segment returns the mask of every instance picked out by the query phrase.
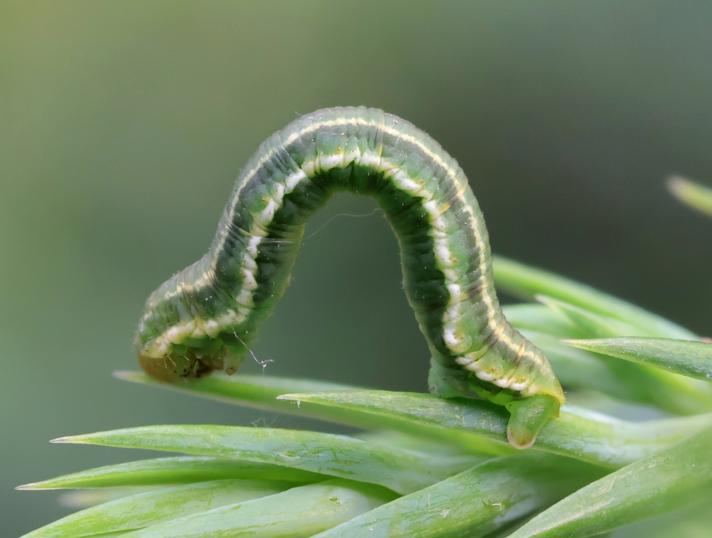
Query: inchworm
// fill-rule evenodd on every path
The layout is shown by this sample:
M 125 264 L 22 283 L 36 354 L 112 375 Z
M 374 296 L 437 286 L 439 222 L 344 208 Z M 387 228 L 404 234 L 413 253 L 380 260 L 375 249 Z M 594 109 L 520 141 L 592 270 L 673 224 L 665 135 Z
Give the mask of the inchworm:
M 327 108 L 299 118 L 266 140 L 240 174 L 207 254 L 160 286 L 147 301 L 136 339 L 141 366 L 151 375 L 164 380 L 199 376 L 216 369 L 235 372 L 260 324 L 285 291 L 308 217 L 336 191 L 345 190 L 374 197 L 388 218 L 400 244 L 406 294 L 431 352 L 430 389 L 443 397 L 459 396 L 483 398 L 506 407 L 511 414 L 507 430 L 509 443 L 521 448 L 530 446 L 543 426 L 558 414 L 564 393 L 546 357 L 504 319 L 493 284 L 490 247 L 484 219 L 463 170 L 430 136 L 400 118 L 374 108 Z

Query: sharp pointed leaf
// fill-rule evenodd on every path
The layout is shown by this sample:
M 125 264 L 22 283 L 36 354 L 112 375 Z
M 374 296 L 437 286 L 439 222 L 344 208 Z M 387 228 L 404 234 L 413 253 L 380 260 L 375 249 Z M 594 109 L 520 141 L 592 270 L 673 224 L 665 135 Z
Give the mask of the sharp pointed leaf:
M 558 312 L 568 318 L 571 323 L 575 326 L 578 333 L 584 335 L 588 338 L 635 335 L 640 330 L 623 321 L 590 311 L 572 304 L 544 295 L 537 295 L 536 299 L 544 305 L 556 312 Z
M 457 536 L 482 537 L 505 525 L 552 503 L 602 474 L 588 466 L 558 458 L 538 458 L 516 456 L 491 460 L 431 486 L 388 503 L 320 534 L 317 538 L 359 538 L 369 536 L 396 538 L 431 538 Z
M 695 335 L 688 330 L 668 320 L 625 301 L 591 287 L 541 269 L 531 267 L 500 256 L 494 256 L 494 275 L 497 286 L 510 293 L 530 299 L 537 295 L 545 295 L 602 315 L 621 320 L 638 328 L 641 335 L 677 338 L 691 338 Z
M 260 499 L 244 502 L 181 518 L 128 534 L 125 538 L 210 538 L 223 537 L 298 538 L 307 537 L 346 521 L 391 500 L 394 494 L 380 488 L 338 480 L 294 488 L 285 492 Z
M 299 392 L 330 392 L 354 390 L 363 390 L 363 388 L 307 380 L 261 375 L 227 375 L 223 373 L 215 373 L 196 379 L 183 379 L 175 383 L 160 382 L 142 372 L 134 371 L 121 371 L 114 374 L 119 379 L 141 384 L 149 385 L 247 407 L 317 419 L 366 429 L 374 427 L 368 418 L 348 411 L 334 408 L 313 408 L 305 413 L 291 402 L 282 401 L 277 398 L 280 394 Z
M 712 515 L 708 509 L 709 505 L 708 495 L 700 495 L 697 500 L 691 500 L 686 506 L 669 512 L 665 511 L 658 515 L 619 527 L 606 535 L 615 538 L 649 538 L 658 536 L 663 537 L 688 538 L 708 538 L 712 527 Z
M 371 390 L 342 393 L 295 394 L 280 396 L 284 399 L 300 401 L 303 407 L 310 405 L 337 406 L 371 415 L 373 421 L 382 420 L 385 426 L 417 434 L 448 439 L 464 447 L 473 446 L 482 449 L 482 439 L 509 450 L 505 434 L 508 417 L 506 411 L 485 402 L 470 400 L 447 400 L 426 394 Z M 564 406 L 559 418 L 548 424 L 542 431 L 533 448 L 609 467 L 622 466 L 670 445 L 712 423 L 712 415 L 707 415 L 634 423 L 617 419 L 571 406 Z
M 651 368 L 623 361 L 608 361 L 587 351 L 581 346 L 573 347 L 556 338 L 543 334 L 530 331 L 523 331 L 523 335 L 540 348 L 549 360 L 566 390 L 591 390 L 603 393 L 622 401 L 628 401 L 656 407 L 669 413 L 686 415 L 699 413 L 701 408 L 706 410 L 711 404 L 711 391 L 700 383 Z
M 511 535 L 510 538 L 584 537 L 608 531 L 631 522 L 684 506 L 700 494 L 703 489 L 712 486 L 712 458 L 708 457 L 712 449 L 712 428 L 699 433 L 677 445 L 642 459 L 588 485 L 541 513 Z
M 507 305 L 503 307 L 504 314 L 509 322 L 516 328 L 521 331 L 533 331 L 538 333 L 561 337 L 562 338 L 580 338 L 584 337 L 579 328 L 564 314 L 542 304 L 522 303 L 523 304 Z
M 293 405 L 277 400 L 277 396 L 289 392 L 331 392 L 354 389 L 354 387 L 326 382 L 261 375 L 229 375 L 217 372 L 195 379 L 184 379 L 170 383 L 158 381 L 142 372 L 134 371 L 117 371 L 114 376 L 122 380 L 173 390 L 224 402 L 269 411 L 290 414 L 296 414 Z M 349 423 L 348 416 L 334 410 L 322 410 L 314 418 L 341 423 Z
M 641 364 L 653 365 L 675 373 L 707 381 L 712 381 L 712 343 L 697 341 L 651 338 L 640 338 L 630 337 L 626 338 L 592 339 L 588 340 L 568 340 L 567 343 L 577 348 Z
M 27 534 L 24 538 L 60 538 L 68 536 L 75 538 L 96 537 L 107 533 L 128 532 L 184 515 L 203 512 L 222 506 L 278 493 L 289 487 L 286 483 L 267 481 L 221 480 L 179 486 L 128 496 L 80 511 Z
M 59 505 L 75 510 L 86 508 L 129 496 L 156 490 L 159 486 L 148 486 L 144 487 L 124 487 L 95 489 L 72 491 L 59 495 Z
M 611 367 L 630 390 L 630 399 L 636 399 L 644 403 L 650 403 L 665 410 L 686 414 L 697 412 L 700 406 L 708 409 L 712 404 L 710 393 L 707 388 L 694 381 L 671 375 L 667 372 L 657 371 L 644 365 L 635 368 L 615 366 Z M 620 337 L 635 338 L 636 329 L 622 321 L 588 311 L 579 307 L 545 296 L 536 296 L 542 303 L 566 316 L 578 329 L 581 334 L 586 334 L 589 339 L 601 339 L 607 337 Z M 552 355 L 553 360 L 561 356 L 560 350 Z M 597 384 L 594 379 L 591 384 Z
M 572 348 L 561 343 L 559 339 L 549 335 L 527 330 L 521 333 L 543 351 L 566 390 L 573 389 L 593 390 L 605 393 L 617 398 L 628 399 L 635 396 L 626 383 L 626 379 L 621 379 L 606 362 L 584 351 Z M 636 372 L 640 369 L 633 368 Z
M 96 488 L 138 486 L 169 485 L 225 479 L 229 478 L 273 480 L 296 483 L 306 483 L 324 480 L 324 475 L 284 466 L 266 463 L 209 457 L 196 457 L 188 456 L 147 459 L 99 467 L 65 475 L 50 479 L 20 486 L 16 489 L 29 490 L 43 490 L 81 488 Z
M 707 216 L 712 216 L 712 189 L 701 185 L 686 178 L 678 176 L 675 176 L 668 179 L 667 184 L 669 190 L 674 196 L 688 206 Z
M 62 438 L 56 442 L 178 452 L 193 455 L 235 458 L 246 461 L 278 465 L 331 476 L 379 484 L 401 493 L 408 492 L 428 485 L 467 467 L 472 461 L 462 457 L 440 458 L 435 462 L 425 454 L 384 446 L 347 436 L 295 430 L 211 425 L 176 425 L 172 426 L 151 426 L 108 431 Z

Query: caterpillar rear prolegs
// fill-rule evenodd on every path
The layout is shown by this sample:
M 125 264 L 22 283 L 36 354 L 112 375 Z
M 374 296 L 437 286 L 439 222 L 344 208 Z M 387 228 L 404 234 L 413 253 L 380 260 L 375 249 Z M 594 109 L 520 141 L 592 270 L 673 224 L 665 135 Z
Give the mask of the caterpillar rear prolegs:
M 512 446 L 522 449 L 531 447 L 542 428 L 552 419 L 558 417 L 561 403 L 550 395 L 537 395 L 526 398 L 512 401 L 504 406 L 511 413 L 507 428 L 507 439 Z
M 151 375 L 164 380 L 199 376 L 216 369 L 235 370 L 263 319 L 272 311 L 286 287 L 308 217 L 336 191 L 345 190 L 375 197 L 398 236 L 401 249 L 405 291 L 432 353 L 431 386 L 442 395 L 480 396 L 506 407 L 511 414 L 508 431 L 509 442 L 521 448 L 530 446 L 543 426 L 556 415 L 565 397 L 556 376 L 542 353 L 508 324 L 499 305 L 492 280 L 491 257 L 485 221 L 462 169 L 432 138 L 406 121 L 374 108 L 335 108 L 321 110 L 298 119 L 265 141 L 240 174 L 222 217 L 213 243 L 205 256 L 164 283 L 148 299 L 136 338 L 141 365 Z

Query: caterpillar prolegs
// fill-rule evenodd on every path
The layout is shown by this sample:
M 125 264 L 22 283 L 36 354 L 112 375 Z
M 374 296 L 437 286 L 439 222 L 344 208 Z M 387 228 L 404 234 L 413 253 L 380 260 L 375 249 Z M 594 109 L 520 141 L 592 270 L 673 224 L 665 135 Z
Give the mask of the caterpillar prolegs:
M 266 140 L 241 172 L 223 214 L 214 239 L 206 255 L 165 282 L 149 296 L 136 338 L 140 364 L 149 374 L 163 380 L 199 376 L 216 369 L 235 372 L 262 320 L 270 313 L 285 290 L 303 234 L 306 219 L 336 191 L 345 190 L 374 197 L 384 211 L 400 243 L 405 291 L 431 352 L 430 389 L 438 395 L 483 398 L 504 406 L 511 412 L 507 432 L 510 444 L 522 448 L 531 446 L 542 427 L 557 415 L 565 395 L 544 354 L 509 325 L 501 310 L 493 284 L 490 247 L 484 219 L 463 170 L 430 136 L 398 117 L 372 108 L 348 107 L 320 110 L 299 118 Z

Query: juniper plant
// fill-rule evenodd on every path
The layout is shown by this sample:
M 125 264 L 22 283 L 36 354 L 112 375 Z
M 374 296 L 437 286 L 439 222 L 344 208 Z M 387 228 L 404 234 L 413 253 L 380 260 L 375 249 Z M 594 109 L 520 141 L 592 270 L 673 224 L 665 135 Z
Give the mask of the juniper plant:
M 119 379 L 256 408 L 310 417 L 357 427 L 361 433 L 349 435 L 281 429 L 214 425 L 147 426 L 59 438 L 53 442 L 164 451 L 181 454 L 95 468 L 18 487 L 25 490 L 76 490 L 69 499 L 83 510 L 27 534 L 25 538 L 86 538 L 104 536 L 128 538 L 289 537 L 349 538 L 364 537 L 581 537 L 610 533 L 615 536 L 708 536 L 712 516 L 701 507 L 712 491 L 712 345 L 676 324 L 622 300 L 557 275 L 502 258 L 495 259 L 495 276 L 498 287 L 526 301 L 506 308 L 507 318 L 547 353 L 570 398 L 559 419 L 546 426 L 532 450 L 516 451 L 506 443 L 506 412 L 483 401 L 440 399 L 428 394 L 374 390 L 315 381 L 244 375 L 214 375 L 178 384 L 161 384 L 138 372 L 117 372 Z M 712 207 L 712 193 L 685 180 L 675 179 L 669 185 L 679 198 L 703 212 Z M 624 420 L 601 412 L 618 401 L 654 409 L 660 418 L 644 421 Z

